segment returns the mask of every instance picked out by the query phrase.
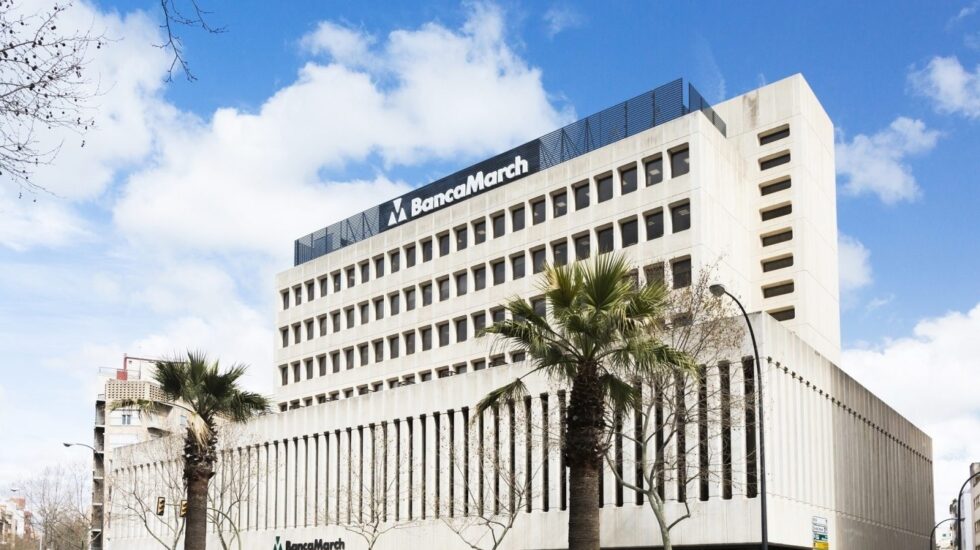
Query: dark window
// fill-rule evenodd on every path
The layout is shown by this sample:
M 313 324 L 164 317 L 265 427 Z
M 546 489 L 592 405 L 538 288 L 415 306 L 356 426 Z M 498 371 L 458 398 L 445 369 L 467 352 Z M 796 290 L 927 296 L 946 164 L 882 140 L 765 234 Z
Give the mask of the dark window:
M 314 301 L 315 286 L 313 281 L 306 282 L 306 287 L 307 301 Z
M 391 315 L 396 315 L 400 313 L 400 296 L 397 293 L 389 295 L 389 310 Z
M 397 273 L 400 269 L 400 252 L 394 251 L 389 254 L 389 258 L 391 273 Z
M 408 332 L 404 334 L 405 347 L 405 351 L 406 355 L 411 355 L 415 353 L 416 349 L 416 338 L 414 332 Z
M 644 268 L 644 272 L 646 280 L 646 284 L 656 284 L 665 285 L 665 272 L 663 263 L 657 263 L 655 264 L 649 265 Z
M 597 180 L 596 184 L 597 188 L 597 198 L 599 203 L 609 200 L 613 197 L 613 179 L 611 175 Z
M 793 260 L 793 256 L 786 256 L 786 257 L 763 261 L 762 266 L 764 272 L 768 272 L 792 266 L 794 262 Z
M 360 276 L 362 284 L 370 280 L 370 263 L 366 262 L 361 264 L 360 265 Z
M 374 299 L 375 320 L 379 320 L 384 318 L 384 301 L 382 298 Z M 392 314 L 398 313 L 396 311 L 392 310 Z
M 281 292 L 282 300 L 282 309 L 285 310 L 289 309 L 290 305 L 289 296 L 289 291 L 287 290 L 288 291 L 283 291 Z
M 367 324 L 370 320 L 370 309 L 369 304 L 365 302 L 365 303 L 360 304 L 359 308 L 359 312 L 361 321 L 361 324 Z
M 324 277 L 319 280 L 320 284 L 320 295 L 325 297 L 328 293 L 329 281 L 328 277 Z
M 468 236 L 466 227 L 462 227 L 455 230 L 456 240 L 456 250 L 459 251 L 466 249 L 468 244 Z
M 564 192 L 557 193 L 552 196 L 553 216 L 555 218 L 565 215 L 567 212 L 567 193 L 563 191 Z
M 306 340 L 308 341 L 313 339 L 314 335 L 314 324 L 313 320 L 307 320 L 306 323 Z
M 485 242 L 487 235 L 487 229 L 485 220 L 481 219 L 473 224 L 475 241 L 475 244 L 479 244 Z
M 481 266 L 473 270 L 474 286 L 474 290 L 478 291 L 484 289 L 486 286 L 486 268 Z
M 486 362 L 483 360 L 476 360 L 472 362 L 472 366 L 474 371 L 478 371 L 482 370 L 486 368 Z M 457 367 L 457 374 L 465 373 L 466 369 L 465 365 L 461 365 Z
M 786 309 L 772 312 L 768 312 L 772 317 L 779 321 L 791 320 L 795 318 L 795 308 L 790 308 Z
M 443 323 L 437 326 L 438 332 L 439 346 L 441 347 L 445 346 L 449 344 L 449 323 Z
M 580 210 L 589 206 L 589 183 L 584 183 L 575 188 L 574 187 L 575 204 L 576 210 Z
M 288 366 L 282 365 L 280 367 L 281 381 L 281 385 L 288 385 L 289 381 L 288 370 Z
M 431 260 L 433 256 L 433 244 L 431 239 L 427 239 L 421 243 L 422 249 L 422 261 L 427 262 Z
M 300 343 L 301 339 L 301 328 L 299 324 L 295 324 L 297 325 L 293 325 L 293 343 L 296 344 Z
M 318 370 L 319 376 L 325 376 L 327 372 L 326 359 L 326 355 L 322 355 L 317 357 L 318 365 Z
M 784 216 L 788 215 L 792 213 L 792 204 L 788 204 L 783 206 L 775 208 L 761 212 L 762 221 L 765 221 Z
M 502 308 L 498 308 L 491 311 L 492 318 L 492 322 L 495 323 L 503 322 L 506 317 L 506 311 Z
M 450 283 L 448 278 L 443 278 L 437 282 L 438 286 L 439 293 L 439 297 L 440 301 L 444 301 L 449 299 L 450 295 Z
M 432 328 L 426 327 L 421 330 L 422 349 L 425 351 L 432 349 Z
M 671 177 L 677 177 L 688 173 L 690 169 L 689 158 L 689 150 L 685 146 L 685 148 L 671 152 L 670 154 L 671 168 Z
M 382 277 L 384 274 L 384 256 L 380 256 L 374 259 L 375 269 L 375 277 L 378 278 Z
M 466 272 L 462 272 L 455 275 L 455 281 L 457 296 L 461 296 L 467 294 L 467 276 Z
M 499 355 L 490 358 L 490 367 L 495 367 L 504 365 L 506 362 L 504 355 Z
M 580 260 L 588 258 L 590 255 L 590 243 L 589 234 L 577 236 L 574 240 L 576 255 L 576 259 Z
M 689 229 L 691 224 L 690 206 L 688 202 L 683 204 L 677 205 L 671 207 L 672 228 L 672 232 L 675 233 Z
M 546 217 L 546 206 L 545 201 L 546 200 L 542 199 L 531 203 L 532 215 L 532 224 L 535 225 L 539 224 L 545 221 Z
M 503 236 L 505 233 L 505 219 L 504 214 L 501 213 L 492 217 L 493 237 L 496 238 Z
M 356 278 L 356 273 L 354 267 L 350 267 L 346 269 L 347 288 L 351 288 L 351 287 L 355 286 Z
M 525 209 L 522 205 L 521 207 L 514 208 L 511 212 L 512 220 L 512 231 L 517 231 L 522 230 L 525 226 Z
M 299 382 L 301 378 L 300 364 L 297 362 L 298 363 L 293 363 L 292 367 L 293 373 L 293 381 L 295 382 Z
M 565 265 L 568 261 L 567 241 L 561 241 L 552 244 L 552 251 L 555 265 Z
M 775 182 L 764 184 L 760 189 L 761 195 L 763 196 L 778 192 L 787 189 L 791 187 L 791 178 L 786 178 Z
M 684 259 L 682 260 L 676 260 L 672 262 L 673 288 L 677 289 L 687 287 L 691 285 L 691 263 L 690 259 Z
M 416 306 L 416 292 L 414 288 L 404 290 L 406 305 L 406 310 L 409 311 L 414 310 Z
M 614 248 L 614 234 L 613 229 L 610 227 L 597 231 L 597 236 L 598 252 L 601 254 L 611 252 Z
M 775 157 L 765 160 L 760 161 L 760 170 L 766 170 L 782 165 L 789 163 L 791 159 L 791 156 L 789 152 L 787 152 Z
M 620 224 L 622 247 L 628 247 L 637 244 L 638 240 L 638 223 L 635 219 L 623 222 Z
M 546 262 L 546 250 L 543 248 L 531 251 L 532 261 L 532 272 L 536 274 L 544 270 Z
M 416 265 L 416 246 L 408 246 L 403 250 L 405 251 L 406 267 L 410 268 Z
M 782 231 L 781 232 L 766 236 L 762 236 L 762 246 L 768 246 L 792 240 L 793 236 L 792 229 L 788 230 Z
M 388 338 L 389 356 L 392 360 L 399 357 L 399 340 L 398 336 L 393 336 Z
M 645 163 L 646 182 L 646 186 L 651 186 L 663 182 L 663 158 L 659 156 L 650 160 Z
M 344 350 L 345 356 L 345 365 L 347 370 L 353 369 L 355 366 L 354 356 L 354 352 L 353 348 L 349 348 Z
M 340 272 L 337 272 L 332 275 L 333 283 L 333 292 L 340 292 L 341 288 L 341 281 L 342 281 Z
M 645 216 L 646 232 L 646 236 L 647 240 L 651 240 L 662 237 L 664 233 L 663 210 L 658 210 Z
M 486 327 L 486 316 L 483 312 L 472 315 L 474 330 L 475 334 L 477 334 Z
M 782 128 L 767 132 L 759 135 L 759 141 L 760 145 L 765 145 L 786 138 L 790 135 L 790 130 L 788 126 Z
M 466 318 L 460 318 L 455 321 L 455 325 L 456 341 L 458 343 L 466 341 L 468 336 L 467 327 L 467 322 Z
M 794 282 L 790 281 L 791 282 L 784 283 L 763 288 L 763 294 L 765 298 L 769 298 L 789 294 L 794 292 Z
M 319 326 L 319 336 L 326 336 L 327 332 L 327 316 L 322 316 L 318 318 Z
M 302 288 L 298 286 L 293 288 L 293 292 L 295 299 L 295 305 L 300 305 L 302 302 Z
M 340 311 L 331 313 L 332 320 L 333 332 L 339 332 L 341 329 L 341 324 Z
M 340 356 L 339 352 L 334 352 L 331 354 L 332 372 L 335 373 L 340 372 Z
M 500 260 L 491 264 L 492 269 L 493 283 L 495 285 L 501 284 L 505 282 L 505 262 L 502 260 Z
M 544 317 L 546 314 L 546 301 L 542 298 L 532 299 L 531 304 L 534 312 L 539 316 Z
M 621 186 L 621 194 L 623 195 L 637 191 L 637 170 L 634 168 L 630 168 L 620 172 Z
M 517 363 L 524 362 L 526 358 L 526 354 L 523 352 L 515 352 L 511 354 L 511 359 L 512 363 Z
M 367 344 L 363 344 L 358 347 L 360 365 L 365 366 L 369 364 L 369 347 Z
M 439 249 L 439 253 L 440 257 L 448 255 L 450 251 L 450 238 L 448 234 L 444 234 L 439 236 L 438 237 Z
M 513 279 L 518 279 L 524 277 L 525 273 L 525 259 L 523 254 L 519 254 L 521 255 L 511 256 L 512 268 L 512 273 Z
M 422 300 L 423 306 L 431 305 L 433 298 L 432 283 L 425 283 L 421 285 L 422 293 Z
M 373 342 L 374 354 L 374 359 L 375 363 L 380 363 L 384 361 L 384 340 L 377 340 Z

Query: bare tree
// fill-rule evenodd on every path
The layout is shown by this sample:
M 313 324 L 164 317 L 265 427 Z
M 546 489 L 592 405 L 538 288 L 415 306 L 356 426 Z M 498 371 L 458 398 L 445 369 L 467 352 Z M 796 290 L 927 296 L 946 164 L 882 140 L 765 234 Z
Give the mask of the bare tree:
M 144 445 L 125 447 L 115 450 L 115 466 L 108 479 L 110 512 L 108 520 L 116 524 L 114 531 L 121 534 L 124 530 L 123 522 L 138 524 L 153 539 L 167 550 L 177 550 L 185 529 L 185 520 L 180 515 L 180 503 L 187 497 L 183 475 L 183 442 L 179 436 L 167 436 Z M 161 497 L 165 500 L 164 513 L 158 516 L 158 501 Z
M 70 550 L 86 550 L 89 544 L 91 480 L 89 466 L 80 462 L 66 465 L 45 468 L 38 475 L 22 480 L 19 489 L 25 498 L 30 512 L 31 528 L 35 535 L 40 537 L 46 547 Z
M 167 82 L 172 81 L 174 71 L 179 67 L 188 81 L 196 81 L 196 76 L 191 72 L 189 64 L 184 53 L 184 44 L 178 32 L 178 27 L 198 27 L 211 34 L 217 34 L 225 32 L 226 28 L 212 26 L 207 20 L 212 13 L 202 8 L 198 0 L 187 0 L 183 3 L 179 0 L 159 0 L 164 20 L 162 27 L 166 33 L 166 41 L 158 46 L 172 52 L 172 61 L 168 71 Z
M 217 535 L 218 542 L 224 550 L 238 549 L 242 547 L 241 533 L 243 525 L 247 518 L 243 520 L 243 508 L 247 508 L 254 489 L 254 481 L 258 473 L 258 462 L 252 459 L 242 450 L 246 439 L 239 426 L 229 425 L 222 430 L 222 439 L 226 448 L 219 451 L 215 469 L 216 473 L 210 484 L 208 499 L 208 517 Z

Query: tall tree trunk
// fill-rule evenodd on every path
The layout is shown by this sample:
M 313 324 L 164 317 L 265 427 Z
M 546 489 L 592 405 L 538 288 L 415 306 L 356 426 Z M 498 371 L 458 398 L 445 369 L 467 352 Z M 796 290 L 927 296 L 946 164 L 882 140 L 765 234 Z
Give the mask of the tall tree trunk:
M 599 474 L 602 463 L 601 437 L 604 429 L 604 401 L 596 368 L 589 366 L 583 366 L 573 382 L 570 402 L 568 407 L 564 451 L 569 469 L 569 509 L 568 550 L 599 550 L 600 522 L 597 491 Z
M 194 465 L 185 474 L 187 481 L 187 513 L 185 519 L 186 524 L 184 550 L 205 550 L 207 535 L 207 501 L 209 481 L 211 476 L 210 468 L 204 465 Z

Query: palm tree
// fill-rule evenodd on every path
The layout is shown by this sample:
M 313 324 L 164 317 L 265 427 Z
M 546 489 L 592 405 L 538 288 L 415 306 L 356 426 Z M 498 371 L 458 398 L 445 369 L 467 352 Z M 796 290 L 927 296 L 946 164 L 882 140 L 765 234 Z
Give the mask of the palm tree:
M 241 389 L 238 384 L 247 369 L 246 365 L 236 364 L 226 369 L 220 369 L 218 361 L 211 362 L 204 352 L 188 352 L 186 359 L 175 358 L 156 362 L 153 376 L 171 405 L 184 409 L 189 413 L 188 423 L 184 438 L 184 478 L 187 494 L 187 506 L 184 550 L 202 550 L 206 548 L 208 505 L 207 500 L 210 480 L 213 476 L 218 438 L 217 428 L 219 423 L 243 423 L 268 409 L 270 403 L 264 396 Z M 157 407 L 161 404 L 123 400 L 114 404 L 114 408 L 135 406 L 144 409 Z
M 489 326 L 484 332 L 496 336 L 499 344 L 525 352 L 531 367 L 529 372 L 487 395 L 476 408 L 478 414 L 501 403 L 528 395 L 523 378 L 542 372 L 563 386 L 572 386 L 563 436 L 562 453 L 570 470 L 568 550 L 598 550 L 600 529 L 597 493 L 598 478 L 605 450 L 608 411 L 632 406 L 636 397 L 633 381 L 637 375 L 658 371 L 667 365 L 687 367 L 689 362 L 684 355 L 661 343 L 653 337 L 657 323 L 662 320 L 666 291 L 662 285 L 654 284 L 639 287 L 634 283 L 629 263 L 622 257 L 607 253 L 590 262 L 580 262 L 567 266 L 548 266 L 544 272 L 541 287 L 550 315 L 541 315 L 526 299 L 516 298 L 505 304 L 512 318 Z

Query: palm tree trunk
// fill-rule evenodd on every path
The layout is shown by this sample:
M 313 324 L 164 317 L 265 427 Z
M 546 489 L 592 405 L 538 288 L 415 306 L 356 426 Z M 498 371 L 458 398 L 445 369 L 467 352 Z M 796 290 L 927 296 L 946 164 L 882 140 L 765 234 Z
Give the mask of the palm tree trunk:
M 205 465 L 192 465 L 185 473 L 187 481 L 187 507 L 184 550 L 205 550 L 207 535 L 207 500 L 209 481 L 211 475 L 210 468 Z
M 569 483 L 570 487 L 569 499 L 568 550 L 599 550 L 600 521 L 596 495 L 599 471 L 597 467 L 584 463 L 570 469 Z
M 599 470 L 602 466 L 601 438 L 604 428 L 604 401 L 596 369 L 583 366 L 574 380 L 567 415 L 564 453 L 570 469 L 569 478 L 569 511 L 568 550 L 599 550 L 600 522 L 597 493 Z

